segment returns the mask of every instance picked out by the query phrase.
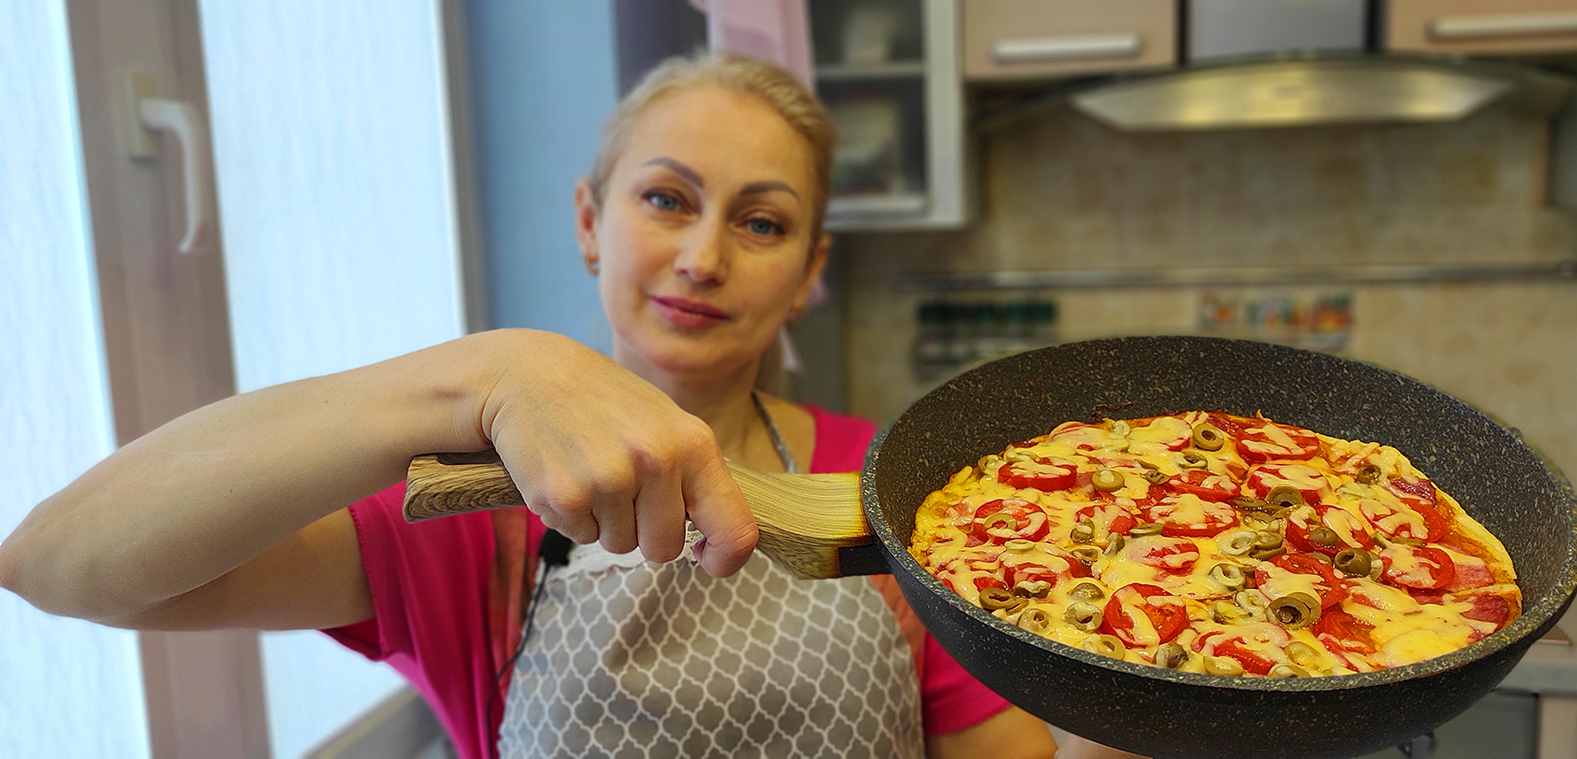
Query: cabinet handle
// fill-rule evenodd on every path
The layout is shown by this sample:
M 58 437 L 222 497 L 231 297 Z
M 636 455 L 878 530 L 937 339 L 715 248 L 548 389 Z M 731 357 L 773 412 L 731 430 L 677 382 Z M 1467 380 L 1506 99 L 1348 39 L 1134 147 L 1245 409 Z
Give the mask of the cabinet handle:
M 999 63 L 1006 64 L 1064 60 L 1120 58 L 1137 57 L 1143 48 L 1139 33 L 1065 36 L 1005 39 L 994 42 L 992 50 L 994 59 Z
M 197 246 L 205 236 L 210 224 L 207 211 L 206 160 L 208 152 L 206 135 L 201 118 L 194 106 L 188 102 L 159 98 L 143 98 L 137 101 L 138 117 L 144 129 L 170 132 L 181 154 L 185 211 L 185 232 L 178 248 L 183 255 L 198 252 Z
M 1549 13 L 1545 14 L 1518 14 L 1442 17 L 1432 20 L 1427 27 L 1432 38 L 1447 41 L 1479 38 L 1536 36 L 1577 33 L 1577 13 Z

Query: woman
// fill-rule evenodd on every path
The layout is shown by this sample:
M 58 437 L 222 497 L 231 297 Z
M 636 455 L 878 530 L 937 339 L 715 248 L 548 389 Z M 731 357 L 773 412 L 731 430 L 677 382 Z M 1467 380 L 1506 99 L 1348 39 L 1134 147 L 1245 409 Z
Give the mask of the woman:
M 608 125 L 592 176 L 576 188 L 577 233 L 615 335 L 614 362 L 560 336 L 522 329 L 478 334 L 360 369 L 260 390 L 201 408 L 124 447 L 39 506 L 0 547 L 0 584 L 47 611 L 135 629 L 318 628 L 372 658 L 389 661 L 427 695 L 464 756 L 562 754 L 692 755 L 704 752 L 815 755 L 1050 756 L 1056 749 L 1042 723 L 985 690 L 910 625 L 908 638 L 877 588 L 862 579 L 792 583 L 753 550 L 756 528 L 722 458 L 767 471 L 855 469 L 874 429 L 863 422 L 803 408 L 754 391 L 762 354 L 803 305 L 827 257 L 821 222 L 826 203 L 831 131 L 825 112 L 790 76 L 771 66 L 727 56 L 664 64 L 621 104 Z M 497 448 L 531 507 L 405 525 L 398 512 L 405 466 L 417 453 Z M 524 640 L 519 610 L 537 579 L 535 553 L 545 525 L 581 544 L 566 567 L 542 580 Z M 686 549 L 686 516 L 705 537 Z

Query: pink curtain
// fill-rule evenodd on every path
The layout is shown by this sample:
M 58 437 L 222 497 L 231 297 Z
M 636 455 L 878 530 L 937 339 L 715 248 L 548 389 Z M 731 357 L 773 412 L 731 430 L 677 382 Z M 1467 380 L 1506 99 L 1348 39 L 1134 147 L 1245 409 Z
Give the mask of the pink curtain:
M 805 0 L 690 0 L 691 5 L 708 16 L 708 38 L 711 49 L 736 53 L 772 62 L 791 72 L 813 91 L 812 60 Z

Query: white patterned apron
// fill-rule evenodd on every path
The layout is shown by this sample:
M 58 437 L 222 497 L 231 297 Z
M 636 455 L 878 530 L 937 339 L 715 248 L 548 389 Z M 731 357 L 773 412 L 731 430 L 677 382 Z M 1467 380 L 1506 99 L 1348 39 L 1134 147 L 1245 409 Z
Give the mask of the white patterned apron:
M 528 641 L 514 668 L 500 735 L 500 757 L 874 757 L 924 757 L 918 680 L 908 644 L 888 606 L 867 578 L 800 581 L 758 553 L 732 578 L 714 579 L 704 573 L 687 550 L 683 558 L 664 564 L 646 563 L 638 552 L 616 557 L 595 545 L 576 547 L 569 565 L 549 574 Z

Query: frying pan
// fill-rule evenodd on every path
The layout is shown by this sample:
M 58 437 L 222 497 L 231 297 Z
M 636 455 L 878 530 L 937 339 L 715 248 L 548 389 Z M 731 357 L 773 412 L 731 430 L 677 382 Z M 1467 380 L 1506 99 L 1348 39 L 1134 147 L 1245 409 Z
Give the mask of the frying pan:
M 1565 611 L 1577 589 L 1577 499 L 1566 479 L 1509 430 L 1459 400 L 1410 378 L 1372 365 L 1272 344 L 1196 337 L 1135 337 L 1066 344 L 1001 359 L 963 374 L 923 397 L 872 442 L 859 481 L 859 500 L 871 536 L 814 536 L 798 542 L 774 533 L 762 518 L 762 549 L 812 575 L 891 572 L 928 632 L 971 674 L 1021 708 L 1057 726 L 1107 745 L 1157 757 L 1349 757 L 1398 744 L 1452 718 L 1491 690 Z M 1014 442 L 1045 433 L 1064 421 L 1148 417 L 1199 409 L 1264 416 L 1334 436 L 1393 445 L 1503 541 L 1513 560 L 1524 596 L 1523 614 L 1504 629 L 1453 653 L 1411 665 L 1363 674 L 1286 679 L 1230 677 L 1168 670 L 1117 660 L 1059 644 L 999 620 L 950 591 L 922 568 L 906 550 L 918 505 L 956 471 Z M 429 459 L 413 463 L 407 519 L 490 506 L 519 495 L 498 465 L 444 466 Z M 793 489 L 793 483 L 736 473 L 753 504 L 779 486 Z M 818 498 L 835 498 L 843 480 L 824 478 L 810 483 Z

